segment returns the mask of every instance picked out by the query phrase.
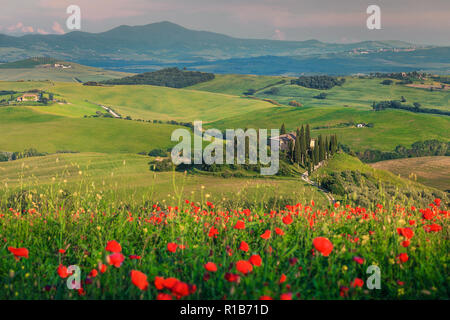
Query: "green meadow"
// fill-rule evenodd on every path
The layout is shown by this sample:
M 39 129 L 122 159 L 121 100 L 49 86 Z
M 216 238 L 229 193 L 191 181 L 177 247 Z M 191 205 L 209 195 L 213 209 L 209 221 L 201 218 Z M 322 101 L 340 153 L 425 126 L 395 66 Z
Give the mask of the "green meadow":
M 329 203 L 323 194 L 298 178 L 227 178 L 198 174 L 189 174 L 181 172 L 154 172 L 149 170 L 150 157 L 141 155 L 126 153 L 119 154 L 93 153 L 78 153 L 76 154 L 52 154 L 47 156 L 22 159 L 15 161 L 0 163 L 0 192 L 6 194 L 13 194 L 19 190 L 23 190 L 39 193 L 56 195 L 60 192 L 97 193 L 105 195 L 113 201 L 136 205 L 151 201 L 156 202 L 161 201 L 175 204 L 181 196 L 197 201 L 213 201 L 224 204 L 231 202 L 237 205 L 251 205 L 260 206 L 266 203 L 274 204 L 278 203 L 282 204 L 288 201 L 313 201 L 326 207 Z M 4 196 L 2 200 L 6 201 L 8 197 Z

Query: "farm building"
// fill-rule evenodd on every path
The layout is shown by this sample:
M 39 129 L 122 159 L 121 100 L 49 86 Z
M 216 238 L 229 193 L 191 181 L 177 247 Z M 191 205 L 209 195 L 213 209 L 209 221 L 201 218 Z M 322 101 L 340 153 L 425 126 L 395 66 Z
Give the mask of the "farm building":
M 18 103 L 19 102 L 28 101 L 38 101 L 39 99 L 39 95 L 35 94 L 25 94 L 17 98 Z
M 291 140 L 293 145 L 295 142 L 296 136 L 296 132 L 294 131 L 279 136 L 277 137 L 271 138 L 271 140 L 278 140 L 280 144 L 280 150 L 283 151 L 288 151 L 289 149 L 289 143 Z M 310 143 L 310 147 L 311 149 L 314 148 L 316 139 L 312 138 Z

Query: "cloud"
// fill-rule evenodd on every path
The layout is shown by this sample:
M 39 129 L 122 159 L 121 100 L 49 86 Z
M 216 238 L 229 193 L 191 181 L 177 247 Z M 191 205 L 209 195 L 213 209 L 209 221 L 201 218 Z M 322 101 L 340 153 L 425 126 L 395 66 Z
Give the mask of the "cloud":
M 10 26 L 6 29 L 11 32 L 14 31 L 19 30 L 23 27 L 23 23 L 21 22 L 19 22 L 15 25 Z
M 30 33 L 34 33 L 34 28 L 31 26 L 26 26 L 21 22 L 16 23 L 18 24 L 12 25 L 6 28 L 9 32 L 17 32 Z
M 52 26 L 52 30 L 56 33 L 61 34 L 65 34 L 65 32 L 59 23 L 55 21 Z

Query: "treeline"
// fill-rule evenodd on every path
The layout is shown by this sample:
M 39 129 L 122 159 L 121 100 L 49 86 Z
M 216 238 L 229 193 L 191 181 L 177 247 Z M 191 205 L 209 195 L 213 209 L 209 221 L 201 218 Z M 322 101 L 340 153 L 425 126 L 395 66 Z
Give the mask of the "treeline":
M 284 157 L 292 163 L 295 163 L 308 169 L 310 174 L 319 163 L 329 158 L 338 151 L 338 143 L 337 136 L 333 135 L 324 137 L 320 134 L 312 146 L 313 139 L 311 137 L 309 124 L 307 124 L 305 128 L 302 124 L 301 129 L 297 128 L 295 141 L 289 140 L 288 150 L 284 153 Z M 286 132 L 285 126 L 283 123 L 280 130 L 280 134 L 285 134 Z
M 450 85 L 450 77 L 446 76 L 448 77 L 440 76 L 432 76 L 433 80 L 443 83 Z
M 388 152 L 377 150 L 368 149 L 364 151 L 354 153 L 360 160 L 367 163 L 371 163 L 386 160 L 398 159 L 403 158 L 419 157 L 430 156 L 450 156 L 450 142 L 443 142 L 435 139 L 433 140 L 419 141 L 412 144 L 410 148 L 400 145 L 397 146 L 394 151 Z M 346 151 L 352 153 L 348 148 Z
M 418 113 L 424 113 L 444 115 L 450 115 L 450 111 L 443 110 L 439 109 L 429 108 L 422 108 L 420 104 L 416 102 L 411 105 L 404 104 L 400 101 L 396 100 L 391 100 L 389 101 L 373 102 L 372 106 L 373 110 L 377 111 L 381 111 L 389 108 L 392 109 L 400 109 Z
M 337 77 L 324 75 L 318 76 L 302 76 L 297 79 L 291 80 L 291 84 L 294 84 L 308 88 L 319 89 L 324 90 L 333 88 L 335 86 L 340 86 L 345 83 L 345 78 L 338 79 Z
M 173 68 L 167 68 L 152 72 L 148 72 L 118 79 L 112 79 L 104 81 L 101 83 L 116 85 L 149 85 L 162 86 L 176 88 L 181 88 L 191 86 L 195 84 L 212 80 L 215 78 L 214 74 L 195 71 L 191 71 L 181 70 L 175 67 Z
M 428 75 L 427 73 L 421 72 L 413 71 L 411 72 L 405 72 L 385 73 L 378 73 L 380 72 L 374 73 L 370 73 L 369 76 L 373 78 L 389 78 L 399 80 L 403 80 L 407 79 L 414 80 L 420 80 L 427 77 Z
M 0 152 L 0 162 L 12 161 L 24 158 L 34 157 L 39 156 L 43 156 L 47 155 L 46 153 L 42 153 L 33 148 L 29 148 L 21 152 Z

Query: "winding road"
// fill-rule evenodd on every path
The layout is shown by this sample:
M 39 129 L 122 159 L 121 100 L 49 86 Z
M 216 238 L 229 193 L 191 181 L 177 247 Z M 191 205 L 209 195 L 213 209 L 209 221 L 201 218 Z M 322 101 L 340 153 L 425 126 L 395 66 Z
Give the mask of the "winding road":
M 335 199 L 330 192 L 319 186 L 318 183 L 315 182 L 310 179 L 309 180 L 309 175 L 308 171 L 306 171 L 301 175 L 301 179 L 312 186 L 316 188 L 324 194 L 328 200 L 331 206 L 332 205 L 337 201 Z M 320 163 L 314 168 L 315 170 L 320 167 L 325 163 L 323 161 Z

